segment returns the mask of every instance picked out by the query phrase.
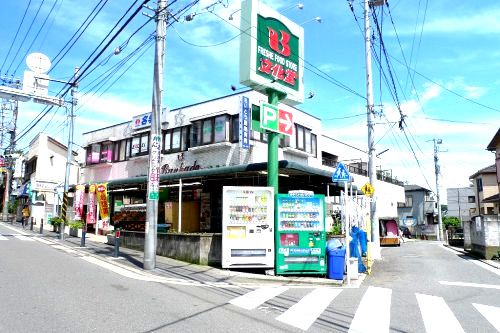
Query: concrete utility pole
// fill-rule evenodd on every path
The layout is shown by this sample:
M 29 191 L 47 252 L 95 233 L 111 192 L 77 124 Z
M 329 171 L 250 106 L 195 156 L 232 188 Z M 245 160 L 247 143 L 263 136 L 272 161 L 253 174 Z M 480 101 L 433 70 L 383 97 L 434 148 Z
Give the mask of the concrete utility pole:
M 436 191 L 438 214 L 438 228 L 437 237 L 439 241 L 443 241 L 442 216 L 441 207 L 440 201 L 439 182 L 439 177 L 440 169 L 438 155 L 438 147 L 437 145 L 442 143 L 442 139 L 433 139 L 434 145 L 434 159 L 435 167 L 436 187 Z
M 77 101 L 77 75 L 80 68 L 75 68 L 74 81 L 71 83 L 72 87 L 71 91 L 72 99 L 69 118 L 69 131 L 68 135 L 67 156 L 66 169 L 65 174 L 64 189 L 62 211 L 62 216 L 63 220 L 60 227 L 60 239 L 64 241 L 64 228 L 68 218 L 67 213 L 68 202 L 69 180 L 71 167 L 72 157 L 73 130 L 74 126 L 74 109 L 76 105 Z
M 18 102 L 16 99 L 13 103 L 14 106 L 13 111 L 13 119 L 12 117 L 13 129 L 9 130 L 10 134 L 10 138 L 9 149 L 4 151 L 4 159 L 6 174 L 4 188 L 5 188 L 4 193 L 3 201 L 2 220 L 7 223 L 8 219 L 8 210 L 10 195 L 10 191 L 12 180 L 12 163 L 13 161 L 11 155 L 15 150 L 15 140 L 16 128 L 18 112 Z
M 364 0 L 365 51 L 367 87 L 367 116 L 368 138 L 368 173 L 369 181 L 375 189 L 370 206 L 370 210 L 372 254 L 372 259 L 381 259 L 380 250 L 380 237 L 376 198 L 377 194 L 375 161 L 374 160 L 375 155 L 374 138 L 374 124 L 373 120 L 374 114 L 373 89 L 372 78 L 371 43 L 371 37 L 370 20 L 369 16 L 370 12 L 370 5 L 383 5 L 384 1 L 373 3 L 369 0 Z
M 163 75 L 165 44 L 166 29 L 167 5 L 167 0 L 159 0 L 156 15 L 156 37 L 152 105 L 152 116 L 150 142 L 147 193 L 146 221 L 145 226 L 144 260 L 143 267 L 146 270 L 151 270 L 155 268 L 156 260 L 157 226 L 158 216 L 159 184 L 161 151 L 161 121 L 160 117 L 161 113 L 163 86 Z M 181 186 L 178 191 L 182 191 Z

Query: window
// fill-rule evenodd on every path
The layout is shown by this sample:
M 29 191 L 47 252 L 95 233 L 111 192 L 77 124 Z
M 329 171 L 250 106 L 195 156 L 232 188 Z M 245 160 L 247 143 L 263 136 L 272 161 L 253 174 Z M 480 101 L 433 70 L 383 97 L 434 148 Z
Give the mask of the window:
M 475 203 L 475 196 L 468 196 L 468 203 Z
M 100 162 L 101 149 L 101 145 L 100 143 L 96 143 L 87 147 L 86 156 L 86 163 L 87 165 L 96 164 Z
M 304 151 L 313 155 L 316 157 L 317 155 L 317 136 L 311 132 L 311 130 L 298 124 L 295 124 L 295 128 L 296 144 L 295 148 Z
M 113 158 L 113 143 L 111 142 L 101 143 L 100 163 L 112 162 L 113 161 L 112 156 Z
M 406 196 L 405 199 L 405 207 L 412 207 L 413 205 L 413 197 L 411 196 Z
M 478 178 L 477 180 L 476 178 L 476 184 L 478 192 L 482 192 L 483 190 L 482 178 Z
M 202 143 L 205 144 L 209 144 L 213 142 L 213 119 L 204 119 L 202 123 Z
M 190 126 L 186 126 L 168 130 L 164 133 L 164 152 L 169 153 L 183 151 L 187 150 L 189 143 L 189 138 Z
M 149 133 L 147 132 L 133 137 L 132 139 L 131 156 L 139 156 L 148 154 L 149 148 Z
M 230 141 L 233 142 L 239 142 L 239 115 L 233 115 L 231 118 L 231 122 Z
M 220 142 L 227 141 L 227 135 L 226 135 L 228 127 L 228 119 L 229 119 L 228 115 L 221 115 L 223 116 L 219 116 L 215 117 L 214 124 L 214 142 Z
M 190 146 L 192 147 L 196 147 L 200 145 L 201 145 L 201 121 L 196 121 L 195 123 L 194 121 L 191 127 L 190 140 Z
M 114 143 L 114 147 L 113 160 L 114 162 L 123 161 L 128 159 L 130 155 L 130 145 L 131 139 L 124 139 L 126 140 L 121 140 Z

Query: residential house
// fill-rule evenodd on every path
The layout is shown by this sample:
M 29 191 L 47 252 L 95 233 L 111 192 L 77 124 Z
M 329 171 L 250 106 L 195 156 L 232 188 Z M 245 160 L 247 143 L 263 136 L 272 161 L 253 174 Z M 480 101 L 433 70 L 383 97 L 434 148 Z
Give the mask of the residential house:
M 464 248 L 489 259 L 500 254 L 500 208 L 499 210 L 500 194 L 500 128 L 486 148 L 489 150 L 495 152 L 495 164 L 482 169 L 470 176 L 475 185 L 476 207 L 472 215 L 472 221 L 464 224 Z
M 470 221 L 471 219 L 471 211 L 475 211 L 476 205 L 476 197 L 472 183 L 469 187 L 451 188 L 447 188 L 447 216 L 453 217 L 457 217 L 463 226 L 463 222 Z
M 417 185 L 404 185 L 405 195 L 405 201 L 398 204 L 397 212 L 398 210 L 399 225 L 408 227 L 413 236 L 431 238 L 437 238 L 438 225 L 437 216 L 437 203 L 434 198 L 431 190 Z

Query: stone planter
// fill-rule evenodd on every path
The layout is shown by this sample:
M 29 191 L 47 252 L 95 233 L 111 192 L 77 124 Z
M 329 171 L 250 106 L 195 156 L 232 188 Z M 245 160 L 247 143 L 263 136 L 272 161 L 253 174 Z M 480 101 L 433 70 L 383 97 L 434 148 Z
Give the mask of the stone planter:
M 115 244 L 115 238 L 114 234 L 108 234 L 106 235 L 107 239 L 107 244 L 112 245 L 114 246 Z
M 70 228 L 69 229 L 69 235 L 75 237 L 81 238 L 82 236 L 82 229 Z

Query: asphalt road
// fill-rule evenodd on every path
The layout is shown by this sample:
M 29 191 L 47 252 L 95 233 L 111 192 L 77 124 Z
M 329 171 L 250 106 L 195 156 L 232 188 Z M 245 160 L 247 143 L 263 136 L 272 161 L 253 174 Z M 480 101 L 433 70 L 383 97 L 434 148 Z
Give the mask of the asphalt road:
M 436 242 L 408 242 L 399 247 L 383 249 L 383 260 L 376 263 L 371 276 L 367 277 L 359 287 L 346 288 L 326 286 L 319 284 L 297 284 L 292 281 L 241 279 L 236 283 L 211 278 L 210 283 L 200 283 L 200 274 L 191 272 L 174 278 L 167 272 L 156 270 L 152 274 L 119 263 L 125 259 L 113 260 L 101 250 L 102 255 L 90 255 L 68 243 L 37 235 L 20 236 L 21 231 L 0 224 L 0 332 L 245 332 L 415 332 L 497 332 L 500 318 L 500 270 L 482 266 L 476 261 L 444 248 Z

